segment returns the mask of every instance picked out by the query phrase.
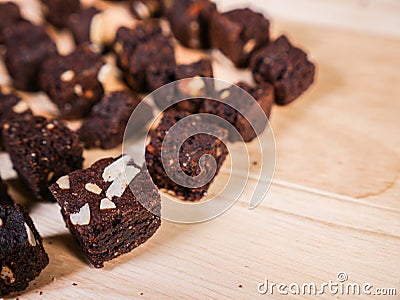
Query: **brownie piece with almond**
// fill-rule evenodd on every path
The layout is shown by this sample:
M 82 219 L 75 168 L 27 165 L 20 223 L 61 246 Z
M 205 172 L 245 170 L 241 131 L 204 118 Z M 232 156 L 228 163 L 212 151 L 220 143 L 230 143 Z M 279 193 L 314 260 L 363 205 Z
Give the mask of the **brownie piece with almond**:
M 80 0 L 41 0 L 41 9 L 44 16 L 48 22 L 58 28 L 62 28 L 67 26 L 70 15 L 77 11 L 80 7 Z
M 93 108 L 89 116 L 84 121 L 78 132 L 79 137 L 84 143 L 86 148 L 90 148 L 99 147 L 103 149 L 111 149 L 121 144 L 123 140 L 125 130 L 130 117 L 141 100 L 139 96 L 126 91 L 118 91 L 107 94 L 98 104 L 96 104 Z M 143 103 L 143 114 L 137 117 L 141 119 L 136 121 L 138 126 L 143 126 L 153 118 L 152 108 L 147 104 Z M 142 127 L 136 128 L 141 131 Z
M 60 112 L 60 117 L 64 119 L 77 119 L 88 115 L 91 109 L 101 98 L 104 92 L 102 85 L 98 79 L 98 75 L 104 63 L 103 59 L 99 53 L 93 51 L 92 47 L 88 45 L 81 45 L 68 55 L 64 56 L 59 55 L 51 57 L 44 62 L 40 72 L 40 85 L 42 89 L 58 107 Z
M 0 296 L 5 296 L 16 292 L 20 292 L 26 289 L 31 281 L 35 279 L 49 263 L 49 258 L 43 247 L 42 240 L 26 210 L 18 204 L 14 204 L 12 200 L 8 195 L 6 189 L 0 178 L 0 275 Z
M 14 26 L 8 27 L 3 31 L 6 50 L 5 57 L 5 64 L 9 73 L 13 80 L 14 86 L 18 89 L 29 91 L 36 91 L 39 89 L 38 74 L 42 63 L 50 56 L 58 52 L 55 44 L 47 34 L 43 26 L 35 25 L 26 21 L 15 24 Z
M 50 188 L 51 192 L 61 208 L 61 212 L 67 227 L 78 242 L 83 252 L 91 263 L 97 268 L 103 267 L 105 262 L 131 251 L 146 241 L 154 234 L 161 224 L 160 214 L 161 200 L 157 189 L 144 169 L 134 164 L 129 156 L 126 155 L 116 159 L 110 158 L 99 160 L 86 170 L 78 170 L 58 179 Z
M 95 15 L 101 12 L 100 10 L 92 6 L 87 8 L 81 8 L 76 11 L 70 15 L 67 21 L 67 27 L 71 30 L 75 43 L 78 45 L 91 42 L 90 35 L 90 27 L 93 19 Z
M 237 67 L 247 67 L 249 59 L 253 51 L 265 45 L 269 40 L 269 29 L 270 23 L 263 15 L 248 8 L 237 9 L 220 14 L 221 13 L 214 13 L 211 19 L 210 29 L 211 41 L 213 47 L 220 49 L 222 53 L 226 55 Z
M 315 72 L 315 66 L 308 58 L 306 53 L 302 50 L 293 46 L 286 36 L 282 35 L 278 39 L 261 49 L 255 52 L 252 56 L 250 64 L 255 81 L 259 83 L 266 82 L 273 84 L 275 89 L 275 102 L 279 105 L 286 105 L 292 102 L 300 96 L 303 92 L 307 90 L 314 80 Z
M 2 135 L 4 147 L 9 154 L 15 170 L 16 170 L 21 180 L 38 200 L 52 200 L 48 188 L 57 178 L 82 167 L 82 148 L 77 134 L 70 130 L 65 124 L 58 120 L 48 120 L 42 117 L 34 116 L 27 114 L 12 122 L 3 124 L 2 131 Z
M 225 145 L 228 135 L 227 130 L 215 124 L 206 117 L 198 115 L 191 115 L 187 112 L 174 110 L 168 110 L 164 115 L 158 126 L 150 135 L 150 141 L 146 148 L 145 158 L 148 170 L 154 182 L 160 189 L 164 189 L 170 191 L 179 197 L 189 201 L 199 201 L 206 195 L 210 186 L 221 167 L 228 153 L 227 147 Z M 170 135 L 172 127 L 179 123 L 174 132 Z M 193 130 L 196 132 L 203 132 L 205 133 L 193 134 Z M 204 161 L 199 160 L 205 157 Z M 171 176 L 178 176 L 172 179 Z M 186 117 L 190 118 L 184 121 Z

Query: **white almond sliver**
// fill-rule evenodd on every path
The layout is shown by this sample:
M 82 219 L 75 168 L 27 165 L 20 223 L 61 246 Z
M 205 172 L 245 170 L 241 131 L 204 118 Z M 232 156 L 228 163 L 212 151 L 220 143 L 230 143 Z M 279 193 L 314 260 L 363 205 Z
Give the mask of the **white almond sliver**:
M 104 169 L 102 176 L 104 181 L 109 182 L 113 181 L 119 177 L 121 173 L 123 173 L 125 167 L 131 159 L 130 155 L 125 155 L 115 161 Z
M 112 209 L 116 208 L 116 207 L 115 203 L 110 200 L 111 199 L 105 198 L 101 200 L 100 205 L 100 210 L 108 209 Z
M 70 176 L 66 175 L 61 177 L 57 180 L 56 184 L 57 183 L 60 188 L 61 189 L 65 190 L 66 189 L 70 189 L 70 182 L 69 177 Z
M 112 200 L 113 197 L 121 197 L 125 191 L 129 184 L 140 171 L 139 169 L 133 166 L 126 166 L 125 168 L 125 172 L 122 172 L 119 177 L 115 179 L 106 192 L 106 197 L 111 200 Z
M 88 225 L 90 222 L 90 209 L 89 204 L 86 203 L 85 205 L 81 207 L 78 213 L 74 213 L 70 215 L 70 220 L 73 225 Z
M 15 113 L 19 114 L 24 112 L 28 110 L 29 108 L 28 104 L 22 101 L 19 102 L 15 105 L 14 105 L 12 109 Z
M 98 185 L 92 183 L 88 183 L 85 185 L 85 189 L 88 190 L 88 191 L 98 195 L 101 194 L 102 190 Z
M 29 244 L 34 247 L 37 245 L 36 240 L 32 231 L 28 225 L 29 224 L 24 223 L 24 224 L 27 234 Z

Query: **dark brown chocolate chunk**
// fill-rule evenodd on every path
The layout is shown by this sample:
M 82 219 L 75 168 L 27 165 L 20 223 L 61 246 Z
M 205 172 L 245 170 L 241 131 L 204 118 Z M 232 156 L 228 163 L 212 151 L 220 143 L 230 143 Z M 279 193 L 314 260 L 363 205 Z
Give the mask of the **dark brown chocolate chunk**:
M 91 43 L 90 36 L 90 28 L 93 17 L 101 11 L 94 7 L 85 8 L 79 9 L 75 12 L 70 15 L 67 22 L 67 26 L 71 31 L 73 35 L 76 44 L 79 45 L 85 43 Z
M 2 135 L 4 147 L 9 154 L 14 167 L 23 183 L 27 186 L 35 197 L 39 200 L 51 200 L 49 193 L 48 186 L 54 182 L 59 177 L 82 167 L 82 148 L 78 136 L 64 125 L 61 121 L 55 120 L 48 120 L 44 118 L 30 115 L 25 115 L 16 121 L 4 124 L 2 130 Z
M 78 10 L 80 6 L 80 0 L 41 0 L 42 11 L 47 21 L 56 27 L 60 28 L 67 27 L 69 16 Z
M 18 204 L 14 204 L 10 203 L 6 204 L 0 201 L 0 296 L 5 296 L 16 292 L 20 292 L 26 289 L 31 281 L 38 277 L 41 272 L 49 263 L 49 259 L 43 247 L 42 240 L 26 210 Z
M 38 73 L 43 61 L 51 55 L 58 52 L 55 44 L 46 33 L 44 27 L 32 24 L 26 21 L 23 22 L 20 22 L 13 26 L 7 28 L 3 31 L 6 49 L 5 62 L 7 69 L 14 82 L 14 86 L 18 89 L 29 91 L 36 91 L 39 89 L 38 82 Z
M 203 101 L 203 106 L 201 107 L 200 112 L 212 114 L 216 115 L 226 120 L 234 126 L 245 142 L 250 142 L 258 135 L 264 131 L 269 117 L 274 100 L 274 90 L 273 86 L 267 83 L 261 84 L 256 87 L 252 87 L 243 82 L 239 82 L 238 86 L 250 94 L 251 97 L 235 86 L 220 91 L 218 98 L 228 103 L 212 100 L 207 100 Z M 237 134 L 227 128 L 229 131 L 229 139 L 232 143 L 240 140 Z
M 211 17 L 210 34 L 213 47 L 220 49 L 237 67 L 247 67 L 249 58 L 253 51 L 268 43 L 269 39 L 269 22 L 262 14 L 255 12 L 248 8 L 243 9 L 236 9 L 222 14 L 216 13 Z
M 167 17 L 171 25 L 171 28 L 177 40 L 183 45 L 190 48 L 198 48 L 207 49 L 210 47 L 209 26 L 212 14 L 216 11 L 216 5 L 212 2 L 208 0 L 175 0 L 172 5 L 168 10 Z
M 59 180 L 49 188 L 61 208 L 62 215 L 67 226 L 91 264 L 98 268 L 103 267 L 104 263 L 132 250 L 149 239 L 154 234 L 161 224 L 160 214 L 161 204 L 160 197 L 156 188 L 145 170 L 129 162 L 129 156 L 117 159 L 109 158 L 100 160 L 93 164 L 90 168 L 73 172 Z M 124 168 L 122 165 L 118 166 L 119 162 L 123 162 Z
M 0 3 L 0 44 L 4 42 L 3 31 L 4 30 L 8 27 L 10 27 L 16 24 L 23 19 L 21 17 L 19 8 L 15 3 L 11 2 L 2 2 L 4 3 Z
M 167 133 L 177 122 L 190 115 L 186 112 L 173 110 L 168 110 L 164 115 L 159 125 L 150 135 L 150 142 L 146 148 L 146 161 L 149 172 L 155 184 L 161 189 L 165 189 L 171 191 L 177 196 L 189 201 L 199 201 L 205 196 L 211 184 L 222 165 L 228 152 L 225 144 L 228 134 L 226 130 L 212 123 L 208 122 L 199 116 L 193 116 L 198 119 L 189 124 L 182 126 L 179 130 L 173 137 L 172 143 L 163 143 Z M 198 183 L 202 183 L 202 178 L 207 177 L 212 170 L 210 162 L 206 160 L 204 167 L 205 173 L 201 175 L 200 158 L 206 155 L 210 155 L 215 159 L 216 165 L 215 173 L 209 182 L 199 187 L 194 187 L 193 182 L 185 182 L 184 186 L 177 183 L 169 177 L 163 165 L 162 151 L 165 151 L 165 157 L 168 161 L 169 174 L 177 174 L 179 170 L 183 171 L 189 178 L 188 179 L 200 176 Z M 189 134 L 193 128 L 200 129 L 196 132 L 218 132 L 217 137 L 206 133 L 197 134 L 193 135 Z M 180 139 L 190 135 L 178 149 Z M 179 163 L 173 159 L 175 155 L 179 155 Z
M 123 91 L 116 92 L 113 92 L 107 95 L 97 104 L 93 108 L 89 116 L 84 121 L 78 132 L 79 137 L 84 143 L 86 148 L 99 147 L 103 149 L 111 149 L 121 144 L 123 140 L 125 130 L 130 117 L 133 112 L 141 100 L 139 96 Z M 151 120 L 153 115 L 151 107 L 143 102 L 144 107 L 143 110 L 143 114 L 139 116 L 140 120 L 137 120 L 137 126 L 144 125 Z M 143 128 L 136 128 L 139 130 Z
M 91 46 L 85 45 L 80 46 L 73 52 L 66 56 L 57 55 L 51 57 L 44 62 L 40 74 L 40 84 L 42 89 L 48 94 L 50 98 L 59 108 L 61 118 L 70 119 L 80 118 L 88 115 L 91 109 L 101 98 L 104 91 L 102 85 L 98 79 L 98 74 L 104 62 L 100 54 L 93 51 Z
M 255 52 L 251 59 L 251 66 L 254 78 L 258 83 L 267 82 L 273 84 L 275 89 L 275 102 L 280 105 L 285 105 L 290 103 L 300 96 L 314 81 L 315 67 L 313 63 L 309 61 L 305 52 L 300 49 L 293 46 L 289 41 L 286 36 L 282 36 L 265 47 Z

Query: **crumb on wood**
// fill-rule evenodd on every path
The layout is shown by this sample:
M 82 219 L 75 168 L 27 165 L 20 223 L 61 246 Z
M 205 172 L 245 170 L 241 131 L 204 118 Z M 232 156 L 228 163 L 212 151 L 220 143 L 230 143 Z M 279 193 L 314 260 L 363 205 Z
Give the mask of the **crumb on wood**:
M 240 285 L 237 287 L 242 288 L 243 287 L 242 284 L 238 284 Z
M 141 292 L 140 295 L 143 295 L 145 293 Z
M 39 295 L 42 295 L 43 293 L 43 291 L 41 291 L 40 290 Z
M 253 165 L 257 165 L 259 163 L 257 161 L 253 161 Z
M 75 283 L 72 283 L 73 286 L 77 286 L 79 284 Z

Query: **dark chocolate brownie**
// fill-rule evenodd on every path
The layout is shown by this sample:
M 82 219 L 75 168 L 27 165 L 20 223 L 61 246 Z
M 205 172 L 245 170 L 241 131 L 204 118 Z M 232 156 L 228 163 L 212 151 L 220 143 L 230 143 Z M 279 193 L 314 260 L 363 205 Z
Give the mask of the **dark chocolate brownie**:
M 161 204 L 160 197 L 156 188 L 145 170 L 129 162 L 129 155 L 117 159 L 109 158 L 100 160 L 93 164 L 90 168 L 73 172 L 66 176 L 62 177 L 50 187 L 51 192 L 61 207 L 61 211 L 66 224 L 90 262 L 97 268 L 102 268 L 104 263 L 132 250 L 149 239 L 154 234 L 161 224 L 160 214 Z
M 163 11 L 163 0 L 134 0 L 130 2 L 130 10 L 134 17 L 141 20 L 156 17 L 160 17 Z
M 80 0 L 41 0 L 42 12 L 45 17 L 47 21 L 56 27 L 61 28 L 66 27 L 68 22 L 69 16 L 78 10 L 80 6 Z
M 269 118 L 274 100 L 274 90 L 273 86 L 267 83 L 260 84 L 256 87 L 252 87 L 243 82 L 239 82 L 238 86 L 247 92 L 245 93 L 234 86 L 220 91 L 218 98 L 238 107 L 239 111 L 232 107 L 222 102 L 218 102 L 214 100 L 205 100 L 199 112 L 214 114 L 230 122 L 237 130 L 245 142 L 251 142 L 256 136 L 264 131 L 267 124 L 267 118 Z M 233 131 L 230 131 L 229 139 L 232 143 L 241 140 Z M 247 93 L 249 93 L 256 101 L 247 96 Z
M 82 148 L 77 134 L 70 130 L 61 121 L 55 120 L 48 120 L 44 118 L 30 115 L 26 115 L 17 120 L 3 125 L 2 130 L 3 143 L 5 148 L 9 153 L 14 167 L 23 183 L 29 188 L 34 196 L 39 200 L 52 200 L 49 196 L 48 186 L 54 182 L 59 177 L 82 167 Z
M 176 39 L 185 46 L 191 48 L 199 48 L 206 49 L 210 47 L 209 25 L 211 21 L 211 17 L 216 10 L 216 5 L 212 2 L 208 0 L 174 0 L 172 6 L 168 9 L 167 16 Z
M 157 92 L 154 96 L 154 100 L 157 106 L 162 110 L 171 104 L 173 100 L 180 99 L 213 95 L 214 93 L 214 86 L 209 81 L 205 81 L 198 77 L 206 77 L 213 78 L 213 68 L 210 60 L 206 59 L 201 59 L 195 63 L 184 65 L 176 65 L 174 73 L 174 80 L 179 80 L 193 78 L 193 80 L 182 81 L 170 86 L 166 87 L 161 91 Z M 192 99 L 188 100 L 182 101 L 173 106 L 174 109 L 186 111 L 193 113 L 198 112 L 200 106 L 202 102 L 202 99 Z
M 25 290 L 31 281 L 35 279 L 48 264 L 49 260 L 48 256 L 43 247 L 42 240 L 26 210 L 18 204 L 0 204 L 0 296 L 5 296 L 15 292 L 19 292 Z
M 132 29 L 121 27 L 117 32 L 113 47 L 117 57 L 117 64 L 123 71 L 126 82 L 132 89 L 142 92 L 152 91 L 173 80 L 175 64 L 175 53 L 170 36 L 163 34 L 159 21 L 153 20 L 147 20 Z
M 14 25 L 23 19 L 21 17 L 19 8 L 15 3 L 11 2 L 2 2 L 4 3 L 0 3 L 0 44 L 4 42 L 3 31 L 6 28 Z
M 171 141 L 164 143 L 166 135 L 173 125 L 190 115 L 188 112 L 172 110 L 168 110 L 164 115 L 159 125 L 150 135 L 150 141 L 146 148 L 146 161 L 149 172 L 155 184 L 161 189 L 169 190 L 179 197 L 189 201 L 198 201 L 205 196 L 211 184 L 223 163 L 228 153 L 225 143 L 228 136 L 228 131 L 197 115 L 192 115 L 196 120 L 182 126 L 173 136 Z M 183 171 L 188 177 L 182 178 L 184 183 L 182 186 L 169 177 L 163 165 L 162 151 L 165 151 L 164 161 L 168 161 L 169 174 L 177 174 Z M 212 174 L 212 166 L 210 161 L 206 159 L 204 169 L 207 172 L 201 173 L 200 164 L 200 158 L 206 155 L 210 155 L 215 159 L 216 165 L 216 173 Z M 189 135 L 194 128 L 198 132 L 217 132 L 217 137 L 205 133 L 195 134 L 187 138 L 179 149 L 178 149 L 180 139 Z M 210 174 L 212 176 L 210 181 L 202 186 L 196 187 L 204 182 L 204 178 L 209 178 Z M 179 155 L 179 162 L 174 159 L 173 155 Z
M 108 94 L 97 104 L 93 108 L 89 116 L 84 121 L 78 132 L 79 137 L 84 143 L 86 148 L 99 147 L 105 149 L 110 149 L 116 147 L 122 143 L 126 126 L 131 115 L 141 100 L 137 95 L 124 91 L 119 91 Z M 143 126 L 153 118 L 152 108 L 144 102 L 146 113 L 143 113 L 137 123 Z M 141 128 L 137 128 L 139 131 Z
M 236 9 L 222 14 L 214 13 L 211 19 L 210 31 L 211 39 L 213 47 L 220 49 L 237 67 L 247 67 L 249 58 L 253 51 L 268 43 L 269 39 L 269 22 L 262 14 L 255 12 L 248 8 Z
M 286 36 L 282 35 L 276 40 L 265 47 L 255 52 L 252 57 L 250 65 L 256 82 L 268 82 L 274 85 L 275 91 L 275 102 L 280 105 L 285 105 L 290 103 L 302 94 L 314 82 L 315 68 L 313 63 L 309 61 L 305 52 L 300 49 L 293 46 L 289 41 Z
M 18 89 L 30 91 L 36 91 L 39 89 L 38 82 L 38 73 L 41 65 L 46 58 L 58 51 L 55 44 L 46 33 L 44 27 L 32 24 L 28 22 L 24 21 L 7 28 L 3 31 L 6 49 L 5 60 L 5 64 L 10 75 L 13 79 L 14 85 Z
M 13 94 L 2 94 L 0 90 L 0 129 L 6 123 L 16 120 L 26 114 L 32 114 L 32 112 L 27 104 L 20 99 L 17 95 Z M 3 149 L 1 135 L 0 136 L 0 150 Z
M 71 31 L 73 35 L 76 44 L 79 45 L 85 43 L 91 42 L 90 39 L 90 27 L 93 17 L 101 11 L 94 7 L 85 8 L 79 9 L 75 12 L 70 15 L 67 22 L 67 26 Z
M 93 51 L 91 46 L 86 44 L 78 47 L 70 54 L 66 56 L 52 56 L 43 63 L 40 74 L 40 84 L 42 89 L 48 94 L 50 98 L 59 108 L 61 117 L 67 119 L 81 118 L 87 115 L 91 109 L 101 98 L 104 91 L 102 85 L 98 79 L 98 74 L 104 62 L 100 54 Z

